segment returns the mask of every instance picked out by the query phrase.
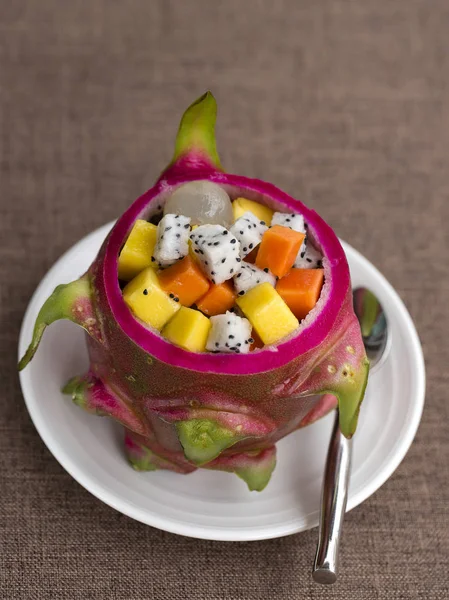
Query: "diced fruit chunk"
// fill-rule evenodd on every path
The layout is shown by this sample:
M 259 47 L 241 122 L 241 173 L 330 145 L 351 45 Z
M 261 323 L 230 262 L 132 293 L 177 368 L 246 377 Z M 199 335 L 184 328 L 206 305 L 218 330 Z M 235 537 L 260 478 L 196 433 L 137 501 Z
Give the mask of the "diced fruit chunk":
M 294 264 L 295 268 L 309 269 L 318 268 L 322 267 L 322 257 L 321 253 L 312 246 L 309 240 L 304 248 L 304 244 L 303 244 L 297 257 Z
M 247 255 L 260 244 L 263 235 L 267 229 L 265 222 L 258 219 L 249 210 L 243 216 L 236 220 L 236 221 L 230 229 L 230 231 L 240 243 L 240 255 L 243 259 Z
M 158 330 L 160 330 L 173 316 L 180 308 L 180 304 L 171 298 L 160 286 L 157 275 L 152 267 L 148 267 L 127 284 L 123 291 L 123 296 L 124 300 L 135 316 L 147 324 Z
M 324 274 L 323 269 L 292 269 L 288 274 L 277 283 L 276 290 L 286 303 L 295 316 L 299 319 L 303 319 L 315 306 L 319 298 L 324 279 Z
M 158 225 L 157 235 L 157 239 L 153 254 L 154 259 L 158 266 L 164 268 L 170 266 L 188 254 L 189 250 L 190 218 L 177 214 L 165 214 Z
M 294 213 L 289 213 L 275 212 L 272 218 L 272 225 L 280 225 L 305 234 L 306 230 L 304 219 L 302 215 Z
M 233 219 L 233 212 L 230 198 L 226 191 L 219 185 L 207 180 L 202 180 L 198 181 L 193 181 L 183 184 L 176 189 L 167 200 L 164 209 L 164 214 L 171 213 L 181 214 L 189 217 L 193 225 L 212 224 L 219 224 L 225 227 L 229 227 L 232 223 Z
M 240 197 L 235 200 L 232 205 L 234 216 L 235 221 L 242 216 L 248 211 L 252 212 L 259 220 L 264 221 L 267 226 L 271 225 L 271 221 L 274 211 L 268 207 L 264 205 L 251 200 Z
M 272 273 L 280 278 L 286 275 L 293 265 L 305 236 L 304 234 L 279 225 L 273 225 L 263 236 L 256 259 L 256 264 L 260 269 L 268 268 Z
M 263 270 L 253 265 L 243 262 L 240 270 L 238 274 L 234 276 L 234 280 L 235 290 L 239 296 L 241 296 L 251 289 L 262 283 L 267 282 L 275 288 L 276 280 L 274 276 L 270 273 L 268 269 Z
M 196 310 L 184 307 L 183 306 L 167 324 L 162 331 L 162 335 L 171 342 L 191 352 L 204 352 L 207 340 L 211 326 L 209 319 L 200 312 Z
M 231 312 L 214 316 L 210 319 L 212 326 L 207 342 L 206 349 L 215 352 L 236 353 L 236 354 L 249 352 L 251 341 L 250 335 L 251 331 L 251 325 L 248 319 L 239 316 Z
M 129 281 L 134 278 L 137 274 L 147 267 L 154 265 L 156 269 L 156 265 L 151 260 L 157 237 L 157 227 L 149 222 L 142 220 L 137 220 L 134 225 L 120 253 L 118 261 L 118 278 L 124 281 Z
M 190 256 L 186 256 L 185 258 L 164 270 L 159 273 L 159 281 L 162 288 L 168 293 L 178 297 L 181 304 L 188 307 L 192 305 L 208 291 L 210 283 L 196 262 Z
M 206 293 L 197 303 L 197 308 L 207 315 L 212 316 L 224 313 L 234 305 L 236 295 L 232 285 L 228 282 L 224 282 L 220 284 L 212 284 L 208 291 Z
M 265 345 L 269 345 L 277 342 L 294 331 L 299 325 L 298 321 L 282 298 L 269 283 L 263 283 L 248 291 L 244 296 L 237 298 L 237 304 L 251 323 Z
M 203 270 L 214 284 L 219 284 L 233 277 L 234 274 L 239 271 L 242 262 L 239 253 L 240 244 L 237 240 L 230 232 L 220 225 L 201 225 L 190 236 L 192 248 Z
M 295 213 L 287 213 L 275 212 L 272 219 L 272 226 L 276 225 L 280 225 L 301 233 L 304 233 L 305 237 L 303 242 L 298 252 L 296 260 L 298 260 L 305 251 L 307 242 L 307 226 L 302 215 Z M 298 266 L 295 263 L 294 266 Z

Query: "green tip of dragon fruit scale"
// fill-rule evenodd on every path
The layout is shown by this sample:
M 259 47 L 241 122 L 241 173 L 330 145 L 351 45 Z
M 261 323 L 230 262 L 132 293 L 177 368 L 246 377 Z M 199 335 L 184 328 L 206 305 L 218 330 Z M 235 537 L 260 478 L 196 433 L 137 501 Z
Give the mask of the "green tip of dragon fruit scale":
M 191 153 L 198 153 L 205 156 L 210 163 L 217 169 L 222 169 L 216 147 L 215 130 L 215 126 L 217 114 L 217 104 L 215 98 L 211 92 L 207 91 L 188 107 L 184 113 L 181 120 L 176 138 L 174 155 L 169 167 L 175 163 L 181 158 Z

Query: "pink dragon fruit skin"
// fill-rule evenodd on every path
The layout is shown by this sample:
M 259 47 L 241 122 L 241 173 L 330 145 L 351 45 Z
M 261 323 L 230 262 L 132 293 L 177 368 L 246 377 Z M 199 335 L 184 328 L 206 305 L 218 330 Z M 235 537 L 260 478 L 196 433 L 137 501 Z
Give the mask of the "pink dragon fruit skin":
M 189 473 L 199 467 L 233 472 L 245 480 L 249 489 L 262 490 L 268 482 L 276 462 L 275 443 L 289 433 L 320 418 L 338 405 L 342 432 L 349 437 L 354 433 L 368 375 L 368 366 L 358 322 L 354 314 L 348 265 L 342 248 L 332 229 L 313 211 L 272 185 L 261 181 L 223 173 L 215 147 L 216 102 L 209 91 L 187 109 L 180 124 L 173 161 L 161 175 L 155 186 L 135 201 L 116 223 L 87 273 L 72 283 L 58 286 L 43 306 L 37 318 L 32 341 L 18 368 L 23 369 L 35 353 L 45 327 L 60 318 L 70 319 L 85 329 L 90 361 L 89 373 L 72 378 L 62 390 L 89 412 L 114 418 L 125 426 L 125 452 L 136 470 L 170 469 L 180 473 Z M 169 343 L 136 320 L 124 303 L 118 281 L 117 260 L 120 250 L 136 219 L 150 217 L 178 185 L 193 180 L 208 180 L 223 186 L 233 198 L 240 196 L 261 201 L 277 210 L 302 213 L 308 225 L 308 234 L 324 255 L 325 283 L 318 306 L 302 323 L 298 334 L 276 346 L 244 355 L 203 353 L 191 353 Z

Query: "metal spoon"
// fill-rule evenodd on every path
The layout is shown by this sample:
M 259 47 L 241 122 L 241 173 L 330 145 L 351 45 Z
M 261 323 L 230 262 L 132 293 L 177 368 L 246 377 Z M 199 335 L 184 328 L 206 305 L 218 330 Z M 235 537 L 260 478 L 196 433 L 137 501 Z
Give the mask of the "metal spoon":
M 315 581 L 322 584 L 332 584 L 336 582 L 338 574 L 339 556 L 339 546 L 348 493 L 352 451 L 352 441 L 343 436 L 339 427 L 339 414 L 337 409 L 327 456 L 322 489 L 319 531 L 319 539 L 312 573 Z M 353 302 L 356 315 L 360 323 L 363 341 L 367 355 L 370 361 L 370 373 L 378 369 L 384 361 L 388 354 L 391 337 L 388 333 L 387 321 L 382 306 L 372 292 L 365 288 L 358 288 L 353 291 Z

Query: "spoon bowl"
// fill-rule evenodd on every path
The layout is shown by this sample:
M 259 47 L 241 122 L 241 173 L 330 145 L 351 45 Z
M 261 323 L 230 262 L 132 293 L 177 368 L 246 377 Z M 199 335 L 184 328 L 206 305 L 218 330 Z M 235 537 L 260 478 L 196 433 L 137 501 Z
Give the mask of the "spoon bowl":
M 391 337 L 388 333 L 388 326 L 386 316 L 382 306 L 374 294 L 366 288 L 360 287 L 353 290 L 353 301 L 354 311 L 357 317 L 361 327 L 362 338 L 367 356 L 370 362 L 370 373 L 372 373 L 374 368 L 378 369 L 388 356 L 389 347 L 391 342 Z

